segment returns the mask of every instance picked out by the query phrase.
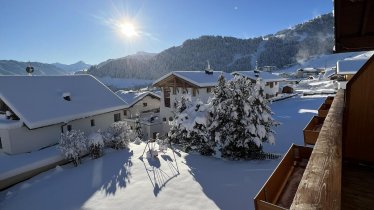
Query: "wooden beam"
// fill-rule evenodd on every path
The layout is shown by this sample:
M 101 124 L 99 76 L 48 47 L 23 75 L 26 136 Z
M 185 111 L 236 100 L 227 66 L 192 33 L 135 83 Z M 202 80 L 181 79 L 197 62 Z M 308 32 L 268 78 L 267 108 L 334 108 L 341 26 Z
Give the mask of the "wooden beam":
M 334 99 L 332 105 L 326 118 L 308 163 L 296 193 L 292 204 L 290 208 L 291 210 L 302 209 L 329 209 L 331 210 L 340 209 L 341 205 L 341 184 L 342 162 L 342 130 L 344 106 L 344 90 L 339 90 Z
M 372 0 L 366 0 L 364 11 L 363 16 L 362 14 L 362 19 L 361 23 L 360 32 L 361 35 L 365 35 L 367 31 L 367 28 L 369 17 L 371 6 Z

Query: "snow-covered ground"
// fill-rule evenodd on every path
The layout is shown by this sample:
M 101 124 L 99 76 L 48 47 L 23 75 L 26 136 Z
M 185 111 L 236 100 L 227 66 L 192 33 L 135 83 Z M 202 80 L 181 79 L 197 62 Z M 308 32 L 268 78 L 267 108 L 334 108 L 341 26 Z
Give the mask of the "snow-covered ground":
M 226 209 L 230 210 L 241 209 L 254 209 L 253 198 L 276 166 L 280 160 L 250 161 L 230 161 L 177 151 L 173 153 L 169 148 L 166 154 L 159 154 L 158 159 L 139 158 L 143 151 L 145 145 L 130 144 L 130 150 L 120 150 L 122 151 L 107 150 L 103 157 L 95 160 L 84 159 L 83 164 L 75 168 L 70 164 L 43 173 L 8 189 L 0 192 L 0 209 L 36 209 L 40 210 L 55 209 Z M 282 123 L 277 129 L 276 142 L 274 146 L 266 145 L 264 150 L 282 154 L 289 148 L 292 143 L 303 145 L 303 137 L 302 130 L 321 104 L 325 98 L 301 98 L 297 97 L 275 102 L 271 105 L 275 119 Z
M 46 148 L 36 152 L 20 154 L 18 155 L 7 155 L 0 152 L 0 180 L 22 173 L 31 170 L 53 163 L 57 162 L 64 159 L 60 152 L 55 145 L 51 147 Z
M 317 79 L 313 80 L 301 80 L 298 85 L 295 85 L 295 91 L 301 93 L 305 94 L 304 95 L 323 94 L 332 94 L 336 93 L 335 85 L 333 80 L 320 80 Z
M 111 86 L 120 89 L 132 88 L 150 86 L 148 85 L 152 84 L 153 80 L 148 80 L 134 79 L 116 78 L 106 77 L 102 77 L 103 78 L 98 78 L 101 82 L 108 86 Z

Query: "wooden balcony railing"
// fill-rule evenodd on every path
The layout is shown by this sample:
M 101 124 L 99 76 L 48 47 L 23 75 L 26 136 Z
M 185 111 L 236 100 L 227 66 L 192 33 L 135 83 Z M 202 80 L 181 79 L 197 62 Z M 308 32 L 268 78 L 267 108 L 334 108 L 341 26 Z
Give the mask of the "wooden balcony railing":
M 332 210 L 336 209 L 340 209 L 341 201 L 342 153 L 342 129 L 344 105 L 344 90 L 339 90 L 335 97 L 323 125 L 302 178 L 299 185 L 292 204 L 290 208 L 294 210 L 299 209 L 328 209 Z

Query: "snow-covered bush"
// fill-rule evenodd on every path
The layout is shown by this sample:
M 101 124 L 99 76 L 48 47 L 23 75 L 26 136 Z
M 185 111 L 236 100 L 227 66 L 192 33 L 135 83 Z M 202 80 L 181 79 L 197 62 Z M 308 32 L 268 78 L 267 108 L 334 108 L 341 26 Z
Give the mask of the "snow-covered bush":
M 71 130 L 61 134 L 58 148 L 64 155 L 67 159 L 71 159 L 76 167 L 80 162 L 80 155 L 84 154 L 87 150 L 87 139 L 84 134 L 85 133 L 78 130 Z
M 104 143 L 103 139 L 100 133 L 92 133 L 88 138 L 88 147 L 91 158 L 95 159 L 100 157 L 103 155 Z
M 262 159 L 262 156 L 268 156 L 262 150 L 262 143 L 266 142 L 274 144 L 274 137 L 272 127 L 278 124 L 272 117 L 272 113 L 268 105 L 268 101 L 262 96 L 263 88 L 259 81 L 254 84 L 248 79 L 238 76 L 226 83 L 221 75 L 218 85 L 214 90 L 213 96 L 210 102 L 211 106 L 208 131 L 213 136 L 223 157 L 233 159 L 237 159 L 241 158 L 246 159 Z
M 123 121 L 113 123 L 109 128 L 101 132 L 102 137 L 106 146 L 116 149 L 120 149 L 127 148 L 129 144 L 130 140 L 134 138 L 134 134 L 133 132 L 127 124 L 127 123 Z

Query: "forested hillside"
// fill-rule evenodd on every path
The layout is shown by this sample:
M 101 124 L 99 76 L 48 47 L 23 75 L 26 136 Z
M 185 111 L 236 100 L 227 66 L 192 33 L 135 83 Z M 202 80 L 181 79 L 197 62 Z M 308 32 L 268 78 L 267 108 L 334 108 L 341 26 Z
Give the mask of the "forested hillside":
M 169 48 L 157 54 L 144 53 L 144 52 L 117 59 L 112 59 L 91 67 L 87 72 L 100 77 L 107 76 L 119 78 L 155 79 L 171 71 L 183 70 L 192 71 L 201 70 L 205 68 L 208 59 L 214 70 L 230 72 L 240 70 L 248 70 L 253 69 L 257 60 L 259 66 L 274 66 L 280 68 L 303 62 L 312 56 L 324 54 L 331 54 L 333 47 L 333 17 L 331 13 L 314 18 L 311 20 L 288 29 L 272 34 L 261 37 L 246 39 L 241 39 L 232 37 L 212 36 L 202 36 L 198 38 L 186 40 L 182 45 Z

